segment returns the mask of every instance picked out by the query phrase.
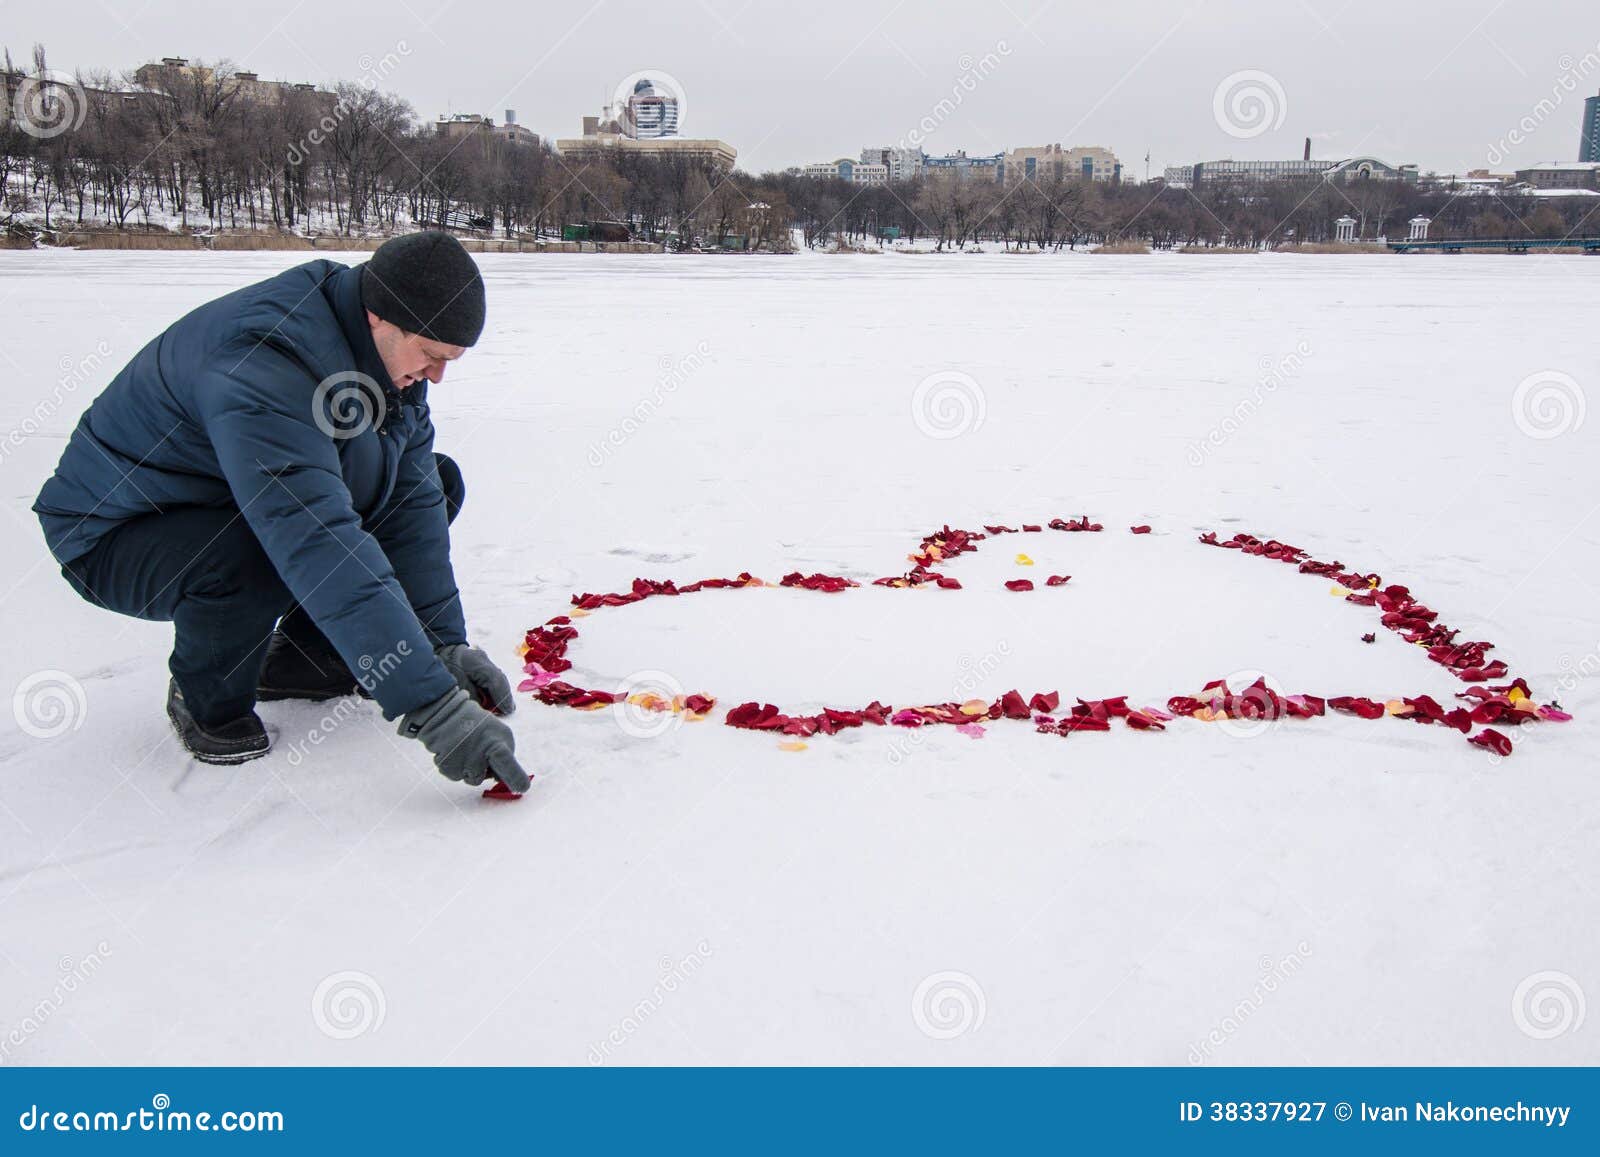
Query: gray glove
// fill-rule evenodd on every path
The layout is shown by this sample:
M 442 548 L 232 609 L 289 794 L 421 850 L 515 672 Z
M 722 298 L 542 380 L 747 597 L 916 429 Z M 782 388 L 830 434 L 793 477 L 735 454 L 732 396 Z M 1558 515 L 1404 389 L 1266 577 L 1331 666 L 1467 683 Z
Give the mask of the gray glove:
M 437 647 L 435 653 L 458 684 L 478 704 L 497 714 L 506 715 L 516 710 L 510 683 L 505 675 L 483 650 L 462 643 Z
M 513 792 L 526 793 L 531 781 L 514 756 L 514 736 L 507 725 L 473 701 L 463 689 L 456 688 L 437 699 L 404 715 L 398 728 L 400 735 L 420 741 L 433 756 L 436 767 L 447 779 L 479 786 L 487 776 L 496 779 Z

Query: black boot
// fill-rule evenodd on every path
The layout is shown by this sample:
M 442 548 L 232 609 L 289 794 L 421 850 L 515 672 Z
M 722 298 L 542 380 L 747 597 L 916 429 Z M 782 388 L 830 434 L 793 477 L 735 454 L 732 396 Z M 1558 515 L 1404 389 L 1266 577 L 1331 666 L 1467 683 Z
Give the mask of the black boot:
M 314 629 L 298 629 L 289 615 L 271 637 L 258 682 L 257 697 L 260 702 L 293 699 L 320 701 L 358 693 L 358 685 L 345 663 Z M 290 615 L 303 614 L 297 610 Z
M 198 761 L 214 764 L 238 764 L 267 754 L 270 748 L 270 740 L 258 716 L 252 711 L 242 717 L 220 725 L 204 727 L 193 718 L 175 681 L 169 681 L 167 713 L 183 745 Z

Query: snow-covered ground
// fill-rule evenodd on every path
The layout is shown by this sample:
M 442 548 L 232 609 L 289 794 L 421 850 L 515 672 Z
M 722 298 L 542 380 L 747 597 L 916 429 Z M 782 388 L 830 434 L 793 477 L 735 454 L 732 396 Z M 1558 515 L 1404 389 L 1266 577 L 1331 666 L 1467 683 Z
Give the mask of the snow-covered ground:
M 1091 515 L 1105 533 L 1000 536 L 947 566 L 964 590 L 713 591 L 600 612 L 580 622 L 573 681 L 600 688 L 647 670 L 720 699 L 712 720 L 640 738 L 611 716 L 523 703 L 512 722 L 536 788 L 513 806 L 446 782 L 365 703 L 326 726 L 327 706 L 265 704 L 275 754 L 231 771 L 185 760 L 161 712 L 170 629 L 93 610 L 61 581 L 28 508 L 83 406 L 142 343 L 191 305 L 300 260 L 297 255 L 37 253 L 0 254 L 4 522 L 0 522 L 1 692 L 65 689 L 59 730 L 23 712 L 0 721 L 0 1063 L 247 1062 L 1571 1063 L 1600 1061 L 1600 1016 L 1578 1023 L 1579 1002 L 1600 1000 L 1600 833 L 1593 722 L 1600 714 L 1600 425 L 1576 408 L 1600 383 L 1592 319 L 1597 262 L 1580 257 L 795 256 L 788 258 L 487 257 L 490 331 L 434 394 L 440 447 L 462 462 L 470 493 L 453 539 L 472 635 L 517 676 L 522 631 L 564 610 L 572 592 L 625 590 L 631 579 L 822 571 L 866 580 L 895 573 L 929 530 Z M 1003 721 L 976 740 L 948 729 L 866 728 L 788 751 L 774 737 L 720 726 L 722 710 L 750 698 L 798 709 L 993 697 L 1010 688 L 1157 703 L 1217 676 L 1264 670 L 1289 692 L 1447 696 L 1461 685 L 1314 577 L 1194 542 L 1200 530 L 1267 534 L 1403 584 L 1577 719 L 1523 730 L 1503 762 L 1443 728 L 1330 715 L 1249 734 L 1193 721 L 1058 740 Z M 1071 584 L 1012 594 L 1002 581 L 1058 573 Z

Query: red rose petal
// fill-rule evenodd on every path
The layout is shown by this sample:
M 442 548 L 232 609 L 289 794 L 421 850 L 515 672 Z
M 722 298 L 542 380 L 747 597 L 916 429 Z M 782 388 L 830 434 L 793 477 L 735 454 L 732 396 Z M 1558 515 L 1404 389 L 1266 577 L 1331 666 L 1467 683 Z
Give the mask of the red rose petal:
M 1367 698 L 1359 697 L 1342 696 L 1328 699 L 1326 705 L 1338 711 L 1355 715 L 1364 719 L 1377 719 L 1386 714 L 1386 706 Z
M 1487 728 L 1477 735 L 1468 739 L 1469 743 L 1483 747 L 1502 757 L 1508 756 L 1512 753 L 1513 745 L 1510 739 L 1498 731 Z

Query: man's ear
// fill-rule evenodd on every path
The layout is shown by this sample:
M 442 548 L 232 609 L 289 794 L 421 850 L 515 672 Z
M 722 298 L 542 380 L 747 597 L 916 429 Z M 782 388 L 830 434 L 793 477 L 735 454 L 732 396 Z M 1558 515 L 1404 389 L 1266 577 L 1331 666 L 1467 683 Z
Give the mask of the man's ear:
M 369 309 L 365 311 L 370 328 L 375 330 L 382 320 Z

